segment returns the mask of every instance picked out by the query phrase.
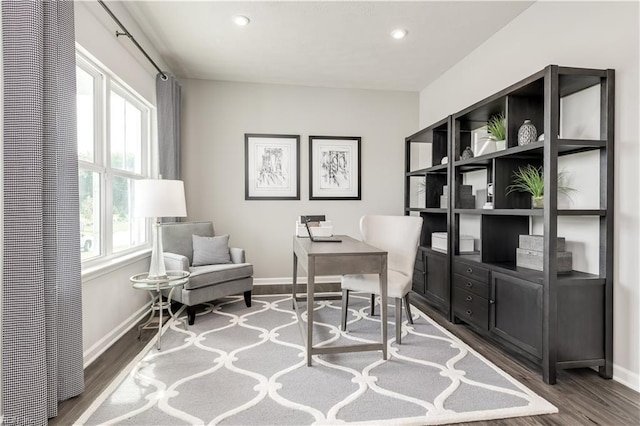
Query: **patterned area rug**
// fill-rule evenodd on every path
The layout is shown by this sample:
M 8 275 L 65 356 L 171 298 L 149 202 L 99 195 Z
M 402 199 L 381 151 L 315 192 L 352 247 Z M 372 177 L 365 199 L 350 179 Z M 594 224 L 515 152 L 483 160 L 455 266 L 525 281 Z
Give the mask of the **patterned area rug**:
M 252 308 L 246 308 L 241 297 L 225 299 L 210 312 L 197 318 L 195 324 L 186 331 L 177 323 L 165 327 L 161 351 L 157 351 L 153 340 L 80 418 L 78 424 L 179 425 L 183 424 L 282 425 L 364 423 L 375 424 L 438 424 L 534 415 L 558 412 L 556 408 L 489 362 L 417 309 L 413 307 L 414 325 L 403 324 L 402 345 L 394 342 L 394 324 L 389 324 L 389 359 L 383 362 L 380 351 L 313 356 L 313 367 L 306 367 L 302 338 L 289 295 L 254 296 Z M 378 340 L 379 336 L 379 316 L 369 317 L 368 297 L 354 294 L 350 298 L 348 332 L 339 332 L 340 301 L 318 301 L 315 308 L 314 340 L 318 344 L 328 345 Z M 389 305 L 389 319 L 393 319 L 393 306 Z

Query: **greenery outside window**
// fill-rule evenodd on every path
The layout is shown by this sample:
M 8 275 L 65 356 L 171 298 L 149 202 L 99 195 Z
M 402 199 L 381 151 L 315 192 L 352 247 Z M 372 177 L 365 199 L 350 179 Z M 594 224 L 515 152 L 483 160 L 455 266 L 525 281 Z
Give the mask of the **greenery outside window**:
M 150 177 L 150 127 L 152 107 L 136 93 L 119 82 L 116 76 L 81 52 L 77 52 L 76 59 L 77 89 L 77 124 L 79 175 L 79 191 L 81 236 L 80 247 L 83 266 L 97 264 L 101 261 L 130 253 L 148 245 L 150 240 L 146 219 L 133 217 L 134 194 L 134 180 Z

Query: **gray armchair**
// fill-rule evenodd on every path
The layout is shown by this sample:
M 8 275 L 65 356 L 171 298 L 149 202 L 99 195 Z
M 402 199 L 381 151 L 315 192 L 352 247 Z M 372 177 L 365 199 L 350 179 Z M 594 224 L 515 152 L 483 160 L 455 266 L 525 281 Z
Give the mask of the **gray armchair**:
M 162 236 L 165 265 L 167 270 L 183 270 L 191 272 L 189 280 L 180 291 L 174 291 L 171 299 L 187 306 L 188 321 L 191 326 L 195 320 L 195 306 L 199 304 L 234 294 L 244 293 L 244 299 L 247 307 L 251 307 L 251 294 L 253 286 L 253 267 L 251 263 L 246 263 L 244 250 L 239 248 L 230 248 L 231 264 L 219 264 L 199 266 L 192 266 L 193 260 L 193 250 L 192 235 L 211 237 L 215 235 L 212 222 L 180 222 L 164 224 L 162 228 Z

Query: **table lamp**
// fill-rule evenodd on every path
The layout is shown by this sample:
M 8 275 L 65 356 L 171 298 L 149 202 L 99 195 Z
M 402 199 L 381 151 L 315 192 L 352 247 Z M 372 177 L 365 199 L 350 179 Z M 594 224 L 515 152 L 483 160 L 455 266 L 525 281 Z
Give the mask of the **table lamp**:
M 162 239 L 160 218 L 165 217 L 186 217 L 186 207 L 183 182 L 178 180 L 146 179 L 135 181 L 135 192 L 134 215 L 137 217 L 144 217 L 153 218 L 154 222 L 153 227 L 153 242 L 151 260 L 148 278 L 152 279 L 165 278 L 167 277 L 163 255 Z

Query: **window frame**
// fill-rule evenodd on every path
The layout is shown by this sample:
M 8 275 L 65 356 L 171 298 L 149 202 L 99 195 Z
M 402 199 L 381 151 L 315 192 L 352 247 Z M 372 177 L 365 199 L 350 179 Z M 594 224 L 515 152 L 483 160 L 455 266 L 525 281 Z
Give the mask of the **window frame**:
M 155 133 L 152 128 L 156 111 L 155 107 L 141 96 L 96 59 L 76 45 L 76 66 L 94 77 L 94 97 L 93 162 L 78 158 L 78 169 L 97 173 L 99 181 L 99 199 L 98 220 L 100 225 L 99 240 L 99 254 L 81 261 L 82 270 L 95 269 L 103 265 L 110 265 L 121 258 L 128 259 L 133 255 L 151 249 L 151 229 L 149 220 L 145 218 L 144 231 L 144 242 L 116 252 L 113 251 L 113 179 L 119 177 L 134 180 L 152 178 L 153 169 L 152 164 L 153 145 L 155 141 Z M 140 173 L 113 168 L 111 164 L 111 91 L 141 111 L 141 163 Z

